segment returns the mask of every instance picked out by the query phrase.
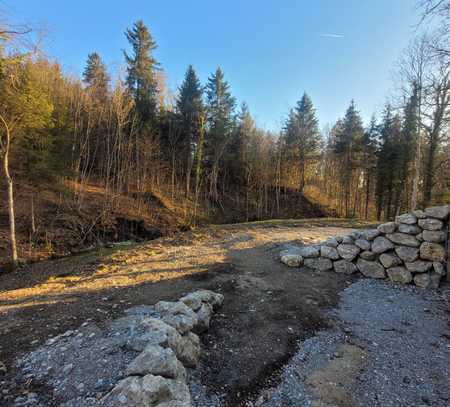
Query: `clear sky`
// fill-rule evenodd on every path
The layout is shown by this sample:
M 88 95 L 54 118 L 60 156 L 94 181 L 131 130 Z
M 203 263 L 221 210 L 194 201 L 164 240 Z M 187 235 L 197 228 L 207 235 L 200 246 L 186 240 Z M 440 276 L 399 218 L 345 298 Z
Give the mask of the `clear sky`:
M 168 75 L 169 85 L 174 91 L 182 80 L 188 64 L 193 64 L 203 82 L 219 64 L 239 102 L 246 101 L 259 126 L 271 130 L 278 130 L 289 109 L 305 90 L 311 96 L 317 110 L 321 126 L 334 121 L 343 115 L 351 99 L 354 99 L 365 120 L 380 109 L 392 87 L 392 71 L 395 61 L 414 34 L 414 27 L 418 19 L 414 0 L 149 0 L 0 0 L 1 7 L 13 22 L 24 22 L 46 30 L 45 49 L 48 55 L 59 60 L 66 71 L 79 75 L 83 69 L 88 53 L 95 51 L 102 56 L 111 71 L 119 71 L 123 65 L 122 50 L 128 47 L 124 34 L 125 29 L 138 19 L 143 19 L 150 29 L 159 46 L 155 55 Z

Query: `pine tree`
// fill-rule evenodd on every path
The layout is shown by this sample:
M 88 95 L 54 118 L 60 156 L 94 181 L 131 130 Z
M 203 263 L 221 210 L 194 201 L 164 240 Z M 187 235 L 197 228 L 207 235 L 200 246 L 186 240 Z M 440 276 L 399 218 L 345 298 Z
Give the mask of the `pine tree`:
M 343 120 L 342 125 L 336 135 L 335 151 L 341 158 L 341 180 L 345 214 L 346 218 L 350 216 L 350 209 L 353 178 L 353 173 L 360 165 L 360 155 L 362 148 L 362 141 L 364 132 L 362 120 L 353 100 L 352 100 Z M 358 194 L 354 194 L 355 200 Z
M 377 141 L 379 134 L 379 127 L 374 116 L 372 118 L 370 124 L 364 133 L 362 141 L 363 151 L 362 163 L 364 170 L 365 201 L 364 206 L 364 218 L 368 220 L 369 209 L 369 205 L 374 175 L 376 167 L 377 147 Z
M 86 66 L 83 73 L 83 80 L 87 86 L 87 88 L 91 91 L 98 101 L 102 102 L 106 102 L 109 90 L 109 84 L 110 78 L 108 74 L 105 66 L 101 58 L 98 54 L 94 52 L 88 55 Z
M 203 99 L 203 90 L 199 80 L 193 67 L 189 65 L 183 82 L 179 89 L 179 94 L 176 103 L 176 110 L 179 117 L 181 131 L 180 148 L 180 152 L 186 167 L 186 193 L 189 193 L 190 187 L 190 181 L 193 163 L 193 151 L 198 143 L 200 124 L 200 120 L 204 112 Z
M 157 116 L 157 99 L 158 95 L 157 82 L 155 76 L 155 71 L 159 65 L 152 53 L 157 46 L 148 29 L 141 19 L 135 23 L 131 29 L 127 29 L 125 34 L 132 47 L 132 55 L 128 55 L 124 50 L 124 54 L 127 65 L 127 75 L 126 82 L 130 93 L 133 97 L 135 102 L 137 112 L 143 124 L 154 124 Z
M 234 111 L 236 103 L 235 99 L 231 94 L 229 88 L 229 84 L 225 81 L 223 72 L 218 67 L 216 72 L 210 76 L 206 87 L 207 105 L 207 115 L 208 129 L 207 138 L 205 141 L 205 146 L 206 154 L 211 166 L 210 183 L 210 196 L 216 201 L 218 197 L 217 188 L 217 183 L 219 167 L 219 163 L 232 134 L 234 125 Z
M 317 154 L 320 143 L 320 133 L 318 129 L 318 122 L 312 102 L 308 95 L 304 93 L 301 100 L 297 104 L 295 111 L 296 115 L 297 124 L 297 142 L 299 158 L 300 176 L 300 181 L 299 188 L 300 192 L 303 192 L 305 182 L 306 162 Z

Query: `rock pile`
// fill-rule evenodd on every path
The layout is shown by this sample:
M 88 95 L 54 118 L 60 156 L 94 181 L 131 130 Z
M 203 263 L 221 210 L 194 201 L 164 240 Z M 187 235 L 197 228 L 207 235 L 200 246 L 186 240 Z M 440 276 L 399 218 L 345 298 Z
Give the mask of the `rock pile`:
M 60 401 L 58 405 L 66 407 L 145 407 L 191 407 L 191 399 L 187 382 L 187 368 L 197 368 L 200 355 L 200 341 L 198 334 L 208 329 L 213 312 L 218 307 L 222 305 L 223 295 L 207 290 L 198 290 L 187 295 L 174 302 L 161 301 L 153 306 L 143 306 L 134 307 L 126 311 L 126 316 L 113 320 L 103 329 L 90 322 L 84 322 L 78 330 L 70 331 L 48 340 L 45 344 L 19 361 L 18 367 L 26 379 L 50 386 L 53 390 L 53 397 Z M 16 406 L 48 406 L 44 399 L 32 401 L 19 399 L 15 400 Z
M 329 271 L 333 270 L 338 273 L 352 274 L 358 271 L 366 277 L 381 279 L 386 278 L 396 283 L 406 284 L 411 283 L 424 288 L 438 288 L 442 277 L 446 274 L 445 268 L 446 254 L 446 239 L 450 210 L 450 205 L 432 207 L 404 214 L 396 217 L 395 222 L 390 222 L 379 225 L 376 229 L 358 230 L 347 236 L 333 237 L 318 245 L 289 248 L 280 254 L 281 261 L 291 267 L 299 267 L 303 265 L 318 271 Z

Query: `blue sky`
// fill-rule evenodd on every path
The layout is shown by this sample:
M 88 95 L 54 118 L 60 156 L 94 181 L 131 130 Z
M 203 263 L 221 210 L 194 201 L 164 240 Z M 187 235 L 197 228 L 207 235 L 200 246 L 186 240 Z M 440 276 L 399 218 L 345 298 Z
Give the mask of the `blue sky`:
M 221 66 L 239 102 L 246 101 L 259 126 L 271 130 L 278 130 L 289 109 L 305 90 L 310 95 L 316 107 L 321 126 L 334 121 L 343 115 L 351 99 L 354 99 L 365 120 L 369 119 L 372 113 L 380 110 L 392 86 L 392 69 L 397 58 L 413 36 L 417 17 L 414 0 L 172 0 L 0 0 L 0 6 L 12 21 L 27 23 L 46 30 L 45 49 L 48 55 L 59 60 L 66 71 L 79 75 L 83 69 L 88 52 L 96 51 L 102 56 L 111 71 L 119 71 L 123 65 L 122 50 L 128 46 L 123 32 L 138 19 L 144 19 L 158 44 L 155 54 L 168 76 L 169 86 L 175 90 L 182 80 L 188 64 L 193 64 L 203 82 L 217 66 Z

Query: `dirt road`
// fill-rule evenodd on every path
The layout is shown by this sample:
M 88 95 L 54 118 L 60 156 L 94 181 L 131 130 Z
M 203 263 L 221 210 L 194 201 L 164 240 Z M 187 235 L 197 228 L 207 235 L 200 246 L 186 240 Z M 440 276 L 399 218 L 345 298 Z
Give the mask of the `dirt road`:
M 323 240 L 332 235 L 349 233 L 349 223 L 330 220 L 319 221 L 271 222 L 211 227 L 139 245 L 106 250 L 69 258 L 35 264 L 18 272 L 2 276 L 0 295 L 0 359 L 6 366 L 8 372 L 3 381 L 3 387 L 11 389 L 1 397 L 11 400 L 18 393 L 32 390 L 39 391 L 39 384 L 29 382 L 26 387 L 14 383 L 14 362 L 19 356 L 43 343 L 50 337 L 77 327 L 87 320 L 100 322 L 122 314 L 123 310 L 133 305 L 152 304 L 162 299 L 173 299 L 196 288 L 206 288 L 221 292 L 225 295 L 225 303 L 207 335 L 203 336 L 202 382 L 210 391 L 226 394 L 224 404 L 237 405 L 256 395 L 261 388 L 276 380 L 278 369 L 295 353 L 297 340 L 310 336 L 317 330 L 328 326 L 324 311 L 337 303 L 338 293 L 352 281 L 352 277 L 287 268 L 278 262 L 278 253 L 285 243 L 308 243 Z

